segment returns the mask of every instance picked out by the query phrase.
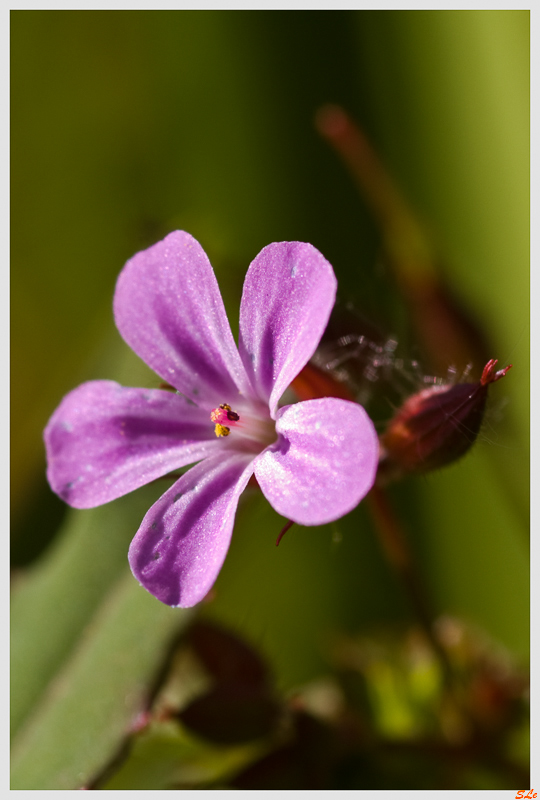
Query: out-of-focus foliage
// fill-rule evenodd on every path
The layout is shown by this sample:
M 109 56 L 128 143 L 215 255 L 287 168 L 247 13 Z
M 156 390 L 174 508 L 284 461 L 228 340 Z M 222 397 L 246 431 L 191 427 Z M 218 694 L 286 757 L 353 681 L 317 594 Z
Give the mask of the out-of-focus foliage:
M 12 150 L 12 482 L 14 594 L 13 604 L 14 788 L 77 788 L 101 775 L 103 788 L 161 788 L 174 785 L 231 785 L 264 774 L 264 758 L 289 758 L 330 740 L 337 754 L 323 777 L 334 787 L 367 788 L 365 765 L 370 762 L 372 788 L 415 788 L 443 788 L 453 762 L 459 789 L 517 786 L 527 755 L 520 683 L 528 652 L 528 366 L 529 14 L 524 11 L 287 12 L 259 11 L 15 11 L 11 12 Z M 478 654 L 468 651 L 463 701 L 480 732 L 477 739 L 451 739 L 438 669 L 431 661 L 411 666 L 404 638 L 382 643 L 383 631 L 409 630 L 418 620 L 385 558 L 366 504 L 335 524 L 314 529 L 293 526 L 277 549 L 273 546 L 283 522 L 256 491 L 246 493 L 239 510 L 233 543 L 212 598 L 194 613 L 229 627 L 258 650 L 274 677 L 258 706 L 271 722 L 276 702 L 289 721 L 265 738 L 226 744 L 202 740 L 178 719 L 151 720 L 134 738 L 131 759 L 112 761 L 140 710 L 153 708 L 152 680 L 190 615 L 161 606 L 128 576 L 127 545 L 145 511 L 167 485 L 155 485 L 94 511 L 67 511 L 46 486 L 42 430 L 63 394 L 85 379 L 110 378 L 126 385 L 158 386 L 159 380 L 125 347 L 113 325 L 112 298 L 116 276 L 127 259 L 177 227 L 191 232 L 211 257 L 232 322 L 237 319 L 243 276 L 251 259 L 272 240 L 309 240 L 334 264 L 341 299 L 398 342 L 396 356 L 430 374 L 410 313 L 387 257 L 382 230 L 343 164 L 315 129 L 315 113 L 326 102 L 341 104 L 362 128 L 429 238 L 438 274 L 479 327 L 501 364 L 515 364 L 507 378 L 491 390 L 491 407 L 473 452 L 449 468 L 393 486 L 390 497 L 408 538 L 435 615 L 452 615 L 480 629 L 510 652 L 511 699 L 485 701 L 504 692 Z M 343 718 L 320 719 L 306 701 L 306 686 L 330 674 L 327 692 L 354 719 L 351 752 L 343 744 Z M 196 669 L 185 668 L 185 694 L 172 707 L 185 708 L 201 694 Z M 381 428 L 393 413 L 390 403 L 381 396 L 371 412 Z M 500 759 L 495 764 L 481 747 L 496 740 Z M 302 702 L 283 700 L 297 690 Z
M 126 741 L 123 751 L 92 784 L 92 788 L 107 789 L 233 788 L 248 789 L 419 789 L 510 788 L 528 783 L 526 751 L 528 733 L 525 691 L 527 680 L 510 658 L 453 619 L 441 618 L 437 634 L 459 680 L 449 686 L 419 630 L 395 630 L 364 637 L 338 636 L 329 648 L 327 670 L 321 677 L 278 698 L 260 657 L 235 635 L 211 625 L 196 623 L 171 658 L 153 702 Z

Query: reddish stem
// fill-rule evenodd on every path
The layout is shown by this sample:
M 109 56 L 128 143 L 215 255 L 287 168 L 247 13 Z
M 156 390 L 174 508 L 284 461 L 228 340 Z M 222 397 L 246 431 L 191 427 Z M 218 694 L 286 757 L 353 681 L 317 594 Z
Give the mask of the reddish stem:
M 288 521 L 280 533 L 276 541 L 276 546 L 278 546 L 285 533 L 291 528 L 294 523 L 293 521 Z
M 447 655 L 435 635 L 433 629 L 433 613 L 428 602 L 424 585 L 418 572 L 402 526 L 390 503 L 387 493 L 380 487 L 374 486 L 366 497 L 383 550 L 388 561 L 399 577 L 405 591 L 408 596 L 417 618 L 432 648 L 438 657 L 445 675 L 447 686 L 451 685 L 453 680 L 452 671 Z

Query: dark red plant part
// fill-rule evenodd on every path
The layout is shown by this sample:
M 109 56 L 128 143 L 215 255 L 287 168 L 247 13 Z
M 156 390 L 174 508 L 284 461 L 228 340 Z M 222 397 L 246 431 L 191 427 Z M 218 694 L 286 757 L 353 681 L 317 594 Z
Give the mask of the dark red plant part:
M 431 386 L 408 398 L 392 419 L 380 439 L 381 455 L 377 482 L 381 485 L 391 480 L 410 474 L 421 474 L 447 465 L 464 455 L 476 440 L 483 421 L 489 385 L 505 376 L 512 364 L 496 372 L 497 360 L 490 360 L 486 365 L 478 382 Z

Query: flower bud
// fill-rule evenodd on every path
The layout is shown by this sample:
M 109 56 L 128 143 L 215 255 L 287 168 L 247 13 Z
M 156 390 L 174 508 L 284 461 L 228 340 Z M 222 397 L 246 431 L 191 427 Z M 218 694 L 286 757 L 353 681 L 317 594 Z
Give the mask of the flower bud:
M 380 439 L 381 454 L 377 481 L 382 484 L 409 474 L 420 474 L 450 464 L 466 453 L 475 441 L 483 420 L 489 384 L 505 376 L 512 365 L 495 372 L 496 360 L 490 360 L 484 368 L 480 381 L 473 383 L 459 383 L 451 385 L 437 385 L 427 388 L 408 398 L 390 422 Z

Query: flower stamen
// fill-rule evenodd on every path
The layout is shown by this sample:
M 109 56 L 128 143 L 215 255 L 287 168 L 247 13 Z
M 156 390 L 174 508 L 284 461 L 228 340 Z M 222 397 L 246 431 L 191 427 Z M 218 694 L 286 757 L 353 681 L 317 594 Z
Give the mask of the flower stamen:
M 218 438 L 228 436 L 230 433 L 230 428 L 219 423 L 215 425 L 215 434 Z
M 212 410 L 210 417 L 211 421 L 215 423 L 215 433 L 217 437 L 229 436 L 231 424 L 234 425 L 240 420 L 239 414 L 231 409 L 230 405 L 224 403 Z

